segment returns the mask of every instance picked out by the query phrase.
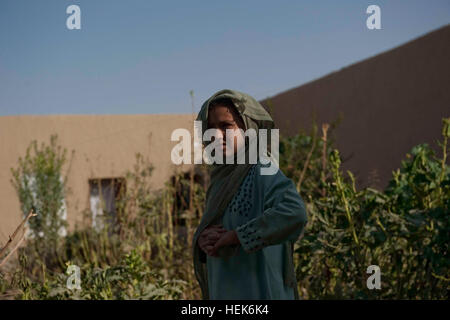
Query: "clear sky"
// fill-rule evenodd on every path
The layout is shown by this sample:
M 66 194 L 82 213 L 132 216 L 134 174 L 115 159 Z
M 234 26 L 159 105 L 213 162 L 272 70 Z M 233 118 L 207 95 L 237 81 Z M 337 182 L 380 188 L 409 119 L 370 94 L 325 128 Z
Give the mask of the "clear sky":
M 435 29 L 450 23 L 450 0 L 400 0 L 380 1 L 348 0 L 286 1 L 280 0 L 178 1 L 124 0 L 0 0 L 0 115 L 37 114 L 118 114 L 191 113 L 190 89 L 195 92 L 195 111 L 199 110 L 200 104 L 217 90 L 228 88 L 246 92 L 259 100 L 300 85 L 356 62 L 397 46 Z M 73 3 L 81 7 L 81 30 L 69 30 L 66 26 L 66 8 Z M 381 7 L 381 30 L 369 30 L 366 26 L 366 9 L 371 3 Z

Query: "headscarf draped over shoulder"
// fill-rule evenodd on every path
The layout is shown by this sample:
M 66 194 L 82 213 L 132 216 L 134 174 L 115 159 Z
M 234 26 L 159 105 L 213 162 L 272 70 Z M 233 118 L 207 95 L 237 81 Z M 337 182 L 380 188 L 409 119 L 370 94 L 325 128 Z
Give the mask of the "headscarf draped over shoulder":
M 194 268 L 196 277 L 199 282 L 202 291 L 203 299 L 209 299 L 207 279 L 206 259 L 206 255 L 199 247 L 197 243 L 198 238 L 201 233 L 207 226 L 219 223 L 222 216 L 227 206 L 234 196 L 253 164 L 215 164 L 211 174 L 211 181 L 206 194 L 206 200 L 205 209 L 199 225 L 194 235 L 192 246 L 193 248 Z M 219 99 L 227 98 L 231 100 L 242 119 L 245 126 L 244 130 L 254 128 L 257 134 L 259 129 L 274 129 L 274 122 L 270 115 L 259 102 L 249 95 L 235 90 L 225 89 L 217 92 L 204 102 L 196 120 L 202 121 L 202 137 L 208 126 L 208 111 L 210 104 Z M 234 249 L 229 246 L 223 247 L 218 251 L 219 256 L 224 257 L 231 255 Z M 246 154 L 248 151 L 248 145 L 246 145 Z M 271 147 L 268 143 L 268 151 Z

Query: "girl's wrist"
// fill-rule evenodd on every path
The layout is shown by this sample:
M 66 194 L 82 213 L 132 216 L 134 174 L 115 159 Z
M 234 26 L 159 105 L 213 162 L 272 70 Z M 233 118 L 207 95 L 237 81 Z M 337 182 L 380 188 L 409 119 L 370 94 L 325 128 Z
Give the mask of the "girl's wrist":
M 240 244 L 240 241 L 237 234 L 236 230 L 232 230 L 232 234 L 233 244 Z

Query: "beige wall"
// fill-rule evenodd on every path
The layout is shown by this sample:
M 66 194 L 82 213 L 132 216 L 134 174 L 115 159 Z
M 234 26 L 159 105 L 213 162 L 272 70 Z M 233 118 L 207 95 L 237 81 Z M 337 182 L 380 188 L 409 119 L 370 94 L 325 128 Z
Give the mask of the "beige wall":
M 170 154 L 173 147 L 176 143 L 170 140 L 172 131 L 177 128 L 186 128 L 193 132 L 193 116 L 189 114 L 159 115 L 142 115 L 36 115 L 4 116 L 0 117 L 0 197 L 1 201 L 0 214 L 0 245 L 4 243 L 22 219 L 18 197 L 14 188 L 10 181 L 13 177 L 10 168 L 18 168 L 18 157 L 24 157 L 28 146 L 32 140 L 37 140 L 39 145 L 43 142 L 49 145 L 51 134 L 58 134 L 58 144 L 67 149 L 69 159 L 71 151 L 75 150 L 68 176 L 68 186 L 72 193 L 66 197 L 67 207 L 67 219 L 69 223 L 69 228 L 73 228 L 77 222 L 81 222 L 81 212 L 89 207 L 89 191 L 88 178 L 124 177 L 125 172 L 132 169 L 136 161 L 135 155 L 138 151 L 153 164 L 154 168 L 152 179 L 152 187 L 159 188 L 168 180 L 176 166 L 171 162 Z M 61 172 L 65 175 L 69 167 L 69 160 Z

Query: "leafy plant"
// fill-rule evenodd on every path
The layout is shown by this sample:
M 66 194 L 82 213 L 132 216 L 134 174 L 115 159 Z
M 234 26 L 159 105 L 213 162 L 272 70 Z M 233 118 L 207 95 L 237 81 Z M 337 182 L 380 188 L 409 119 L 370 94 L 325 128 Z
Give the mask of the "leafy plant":
M 311 198 L 308 204 L 309 222 L 304 238 L 298 243 L 296 251 L 298 264 L 296 269 L 301 291 L 306 298 L 335 298 L 434 299 L 446 299 L 448 293 L 449 271 L 448 245 L 449 241 L 450 187 L 450 168 L 446 165 L 447 143 L 449 135 L 449 119 L 444 119 L 443 134 L 444 141 L 441 145 L 443 154 L 442 159 L 436 157 L 433 150 L 425 144 L 414 147 L 400 169 L 395 171 L 388 187 L 383 192 L 370 188 L 356 191 L 354 178 L 350 171 L 346 180 L 340 170 L 340 156 L 337 150 L 332 151 L 329 158 L 331 166 L 332 178 L 326 182 L 326 197 Z M 382 273 L 382 289 L 373 291 L 366 287 L 366 268 L 371 265 L 379 265 Z
M 32 232 L 31 236 L 38 237 L 49 246 L 54 245 L 61 234 L 67 225 L 63 215 L 66 187 L 67 175 L 63 178 L 61 173 L 63 165 L 66 162 L 67 150 L 57 145 L 57 135 L 50 136 L 50 145 L 42 143 L 40 148 L 34 139 L 27 148 L 25 158 L 19 157 L 19 167 L 11 170 L 13 177 L 11 181 L 17 192 L 20 202 L 22 212 L 25 218 L 32 209 L 38 215 L 33 219 L 29 220 L 29 225 Z

